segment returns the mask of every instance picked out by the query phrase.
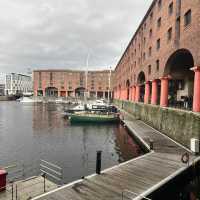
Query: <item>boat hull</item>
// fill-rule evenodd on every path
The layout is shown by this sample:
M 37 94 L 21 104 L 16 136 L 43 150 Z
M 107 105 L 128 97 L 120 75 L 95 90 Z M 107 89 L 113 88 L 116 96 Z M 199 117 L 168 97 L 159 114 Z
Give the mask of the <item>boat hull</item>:
M 110 117 L 112 116 L 95 116 L 81 115 L 71 114 L 73 115 L 69 116 L 70 122 L 73 123 L 117 123 L 119 122 L 119 118 L 116 116 Z

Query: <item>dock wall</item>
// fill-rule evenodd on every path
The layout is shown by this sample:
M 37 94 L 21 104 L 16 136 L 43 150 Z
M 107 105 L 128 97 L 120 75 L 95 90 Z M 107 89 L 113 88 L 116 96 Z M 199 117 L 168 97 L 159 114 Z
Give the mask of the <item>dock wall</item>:
M 191 146 L 190 145 L 190 139 L 192 138 L 196 138 L 200 139 L 200 114 L 188 111 L 170 108 L 163 108 L 159 106 L 155 106 L 147 104 L 139 103 L 135 103 L 128 101 L 114 100 L 114 104 L 118 106 L 119 108 L 123 109 L 134 116 L 137 119 L 139 119 L 145 122 L 151 126 L 165 134 L 171 138 L 187 147 Z
M 16 100 L 16 97 L 14 96 L 0 96 L 0 101 L 12 101 Z

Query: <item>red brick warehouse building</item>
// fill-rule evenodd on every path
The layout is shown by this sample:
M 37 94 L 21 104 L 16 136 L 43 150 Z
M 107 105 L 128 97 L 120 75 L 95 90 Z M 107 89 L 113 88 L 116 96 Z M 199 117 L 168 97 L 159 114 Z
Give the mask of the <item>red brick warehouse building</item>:
M 147 104 L 159 105 L 163 107 L 174 106 L 185 106 L 186 108 L 191 107 L 194 112 L 200 112 L 200 0 L 154 0 L 129 44 L 117 65 L 115 70 L 114 93 L 114 99 L 129 100 L 135 102 L 143 102 Z
M 70 70 L 61 70 L 36 70 L 33 72 L 34 86 L 34 96 L 59 97 L 83 97 L 87 90 L 88 97 L 99 98 L 108 98 L 108 94 L 110 91 L 110 97 L 112 97 L 113 79 L 114 74 L 113 71 L 108 70 L 96 71 L 88 71 L 86 76 L 86 71 Z M 87 76 L 87 81 L 86 79 Z

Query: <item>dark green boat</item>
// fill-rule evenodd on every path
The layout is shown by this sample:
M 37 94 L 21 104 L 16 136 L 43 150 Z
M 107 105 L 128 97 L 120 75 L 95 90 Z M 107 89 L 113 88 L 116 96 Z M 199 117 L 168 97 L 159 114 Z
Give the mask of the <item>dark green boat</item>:
M 73 123 L 115 123 L 119 122 L 119 116 L 116 114 L 103 114 L 87 113 L 74 113 L 76 114 L 71 114 L 69 118 L 70 122 Z

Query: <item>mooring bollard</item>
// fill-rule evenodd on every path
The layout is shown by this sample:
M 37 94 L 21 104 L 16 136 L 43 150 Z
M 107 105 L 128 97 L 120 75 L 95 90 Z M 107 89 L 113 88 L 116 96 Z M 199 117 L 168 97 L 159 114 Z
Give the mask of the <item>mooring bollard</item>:
M 96 174 L 101 174 L 101 157 L 102 151 L 97 151 L 96 162 Z
M 154 148 L 154 141 L 150 139 L 149 143 L 150 141 L 150 150 L 153 150 Z

